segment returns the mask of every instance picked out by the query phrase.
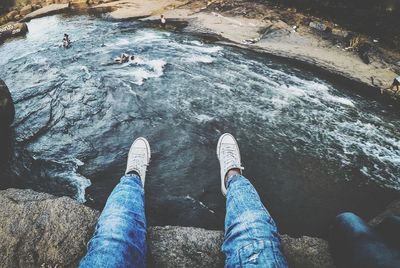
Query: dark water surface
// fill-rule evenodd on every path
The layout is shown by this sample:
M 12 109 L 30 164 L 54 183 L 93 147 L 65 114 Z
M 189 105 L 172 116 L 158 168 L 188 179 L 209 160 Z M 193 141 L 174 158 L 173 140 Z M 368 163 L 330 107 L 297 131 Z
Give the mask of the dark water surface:
M 242 153 L 246 175 L 254 184 L 283 232 L 294 234 L 322 234 L 334 215 L 342 211 L 351 210 L 370 218 L 397 196 L 400 189 L 400 116 L 388 107 L 334 86 L 310 73 L 259 54 L 209 43 L 195 37 L 147 28 L 137 22 L 112 22 L 85 16 L 66 17 L 54 16 L 35 20 L 28 24 L 30 31 L 25 38 L 10 41 L 0 46 L 0 74 L 10 88 L 16 103 L 17 116 L 15 127 L 17 144 L 24 144 L 34 161 L 31 172 L 41 179 L 28 183 L 29 187 L 62 195 L 70 195 L 91 206 L 101 208 L 124 170 L 127 153 L 131 142 L 140 135 L 147 137 L 150 142 L 153 156 L 146 180 L 146 206 L 149 225 L 183 225 L 222 229 L 225 201 L 220 193 L 219 167 L 215 153 L 218 136 L 229 131 L 237 137 Z M 112 60 L 123 52 L 139 55 L 143 61 L 139 64 L 112 65 Z M 72 48 L 65 50 L 58 47 L 64 33 L 69 33 L 73 42 Z

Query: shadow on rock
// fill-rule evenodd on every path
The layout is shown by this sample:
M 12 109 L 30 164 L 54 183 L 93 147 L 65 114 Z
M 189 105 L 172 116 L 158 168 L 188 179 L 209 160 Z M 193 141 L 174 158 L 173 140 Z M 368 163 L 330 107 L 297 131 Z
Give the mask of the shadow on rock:
M 13 186 L 11 182 L 12 175 L 11 174 L 10 162 L 13 154 L 14 134 L 11 124 L 13 123 L 15 115 L 15 110 L 12 98 L 9 90 L 4 81 L 0 80 L 0 149 L 0 188 L 7 188 Z

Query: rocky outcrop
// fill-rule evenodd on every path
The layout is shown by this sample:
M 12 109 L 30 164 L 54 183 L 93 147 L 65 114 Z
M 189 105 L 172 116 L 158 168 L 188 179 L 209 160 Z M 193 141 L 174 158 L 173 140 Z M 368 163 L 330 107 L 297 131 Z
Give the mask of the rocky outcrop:
M 19 36 L 24 35 L 28 32 L 28 28 L 26 24 L 27 23 L 22 23 L 16 22 L 18 23 L 11 22 L 1 26 L 0 27 L 0 43 L 7 39 L 7 38 Z
M 331 268 L 335 267 L 331 256 L 329 251 L 328 242 L 322 239 L 313 237 L 304 236 L 297 238 L 293 238 L 287 235 L 281 235 L 281 239 L 284 252 L 288 261 L 289 267 L 303 268 L 318 267 Z
M 4 81 L 0 79 L 0 128 L 2 129 L 6 128 L 11 125 L 14 119 L 15 115 L 15 110 L 11 94 L 7 86 Z
M 19 13 L 23 16 L 24 16 L 32 12 L 33 10 L 33 9 L 32 5 L 26 5 L 28 6 L 24 6 L 23 9 L 22 7 Z
M 51 195 L 42 193 L 35 192 L 31 190 L 23 190 L 9 189 L 0 193 L 0 216 L 1 220 L 0 229 L 0 239 L 2 242 L 0 245 L 0 263 L 2 263 L 2 267 L 39 267 L 44 264 L 54 267 L 57 265 L 68 266 L 72 266 L 76 264 L 84 253 L 85 245 L 90 236 L 99 213 L 87 207 L 83 206 L 69 198 L 65 197 L 57 198 Z
M 74 267 L 85 253 L 86 244 L 92 234 L 99 212 L 80 204 L 69 197 L 56 197 L 48 194 L 27 190 L 8 189 L 0 192 L 0 253 L 0 263 L 5 267 Z M 224 257 L 220 250 L 223 239 L 223 232 L 206 230 L 198 228 L 168 226 L 166 227 L 150 227 L 148 231 L 149 254 L 148 261 L 150 267 L 223 267 Z M 328 251 L 327 242 L 318 238 L 303 237 L 295 239 L 283 234 L 282 241 L 285 254 L 291 267 L 298 267 L 317 268 L 332 267 L 332 261 Z
M 26 15 L 22 20 L 23 21 L 28 21 L 32 19 L 46 16 L 56 14 L 62 13 L 68 10 L 69 9 L 69 5 L 68 3 L 66 4 L 52 4 L 36 10 Z
M 185 227 L 168 226 L 166 227 L 151 227 L 148 232 L 148 237 L 150 253 L 150 260 L 149 264 L 154 267 L 163 267 L 167 268 L 182 267 L 203 267 L 212 268 L 223 267 L 225 257 L 220 250 L 220 247 L 223 241 L 223 232 L 219 231 L 214 231 L 197 228 Z
M 203 267 L 212 268 L 223 267 L 225 258 L 220 249 L 223 241 L 224 235 L 222 231 L 211 231 L 198 228 L 184 227 L 169 226 L 165 227 L 153 227 L 149 229 L 149 245 L 151 257 L 150 263 L 155 267 Z M 281 235 L 283 249 L 290 267 L 301 268 L 329 268 L 334 267 L 333 262 L 328 249 L 328 243 L 322 239 L 318 238 L 305 236 L 298 238 L 292 238 L 287 235 Z

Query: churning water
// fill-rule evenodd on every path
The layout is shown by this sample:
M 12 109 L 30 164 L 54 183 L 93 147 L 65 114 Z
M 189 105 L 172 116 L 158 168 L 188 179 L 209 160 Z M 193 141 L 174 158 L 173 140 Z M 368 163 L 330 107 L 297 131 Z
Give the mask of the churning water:
M 17 116 L 15 127 L 17 143 L 23 144 L 36 163 L 32 172 L 41 179 L 27 184 L 32 188 L 60 194 L 67 194 L 98 208 L 102 207 L 108 195 L 124 171 L 127 152 L 132 141 L 139 136 L 147 136 L 151 145 L 153 156 L 146 182 L 146 209 L 149 223 L 154 225 L 173 224 L 219 228 L 223 227 L 225 199 L 220 194 L 219 167 L 215 153 L 218 136 L 228 131 L 236 136 L 240 145 L 245 168 L 244 174 L 252 181 L 283 232 L 315 234 L 323 232 L 336 213 L 346 210 L 352 210 L 366 217 L 374 215 L 396 196 L 400 188 L 400 116 L 385 106 L 357 95 L 350 90 L 340 89 L 308 72 L 260 54 L 224 46 L 183 34 L 150 29 L 137 22 L 118 22 L 83 16 L 54 16 L 35 20 L 28 24 L 30 31 L 25 38 L 10 41 L 0 46 L 0 75 L 9 86 L 16 104 Z M 113 65 L 113 59 L 124 52 L 137 55 L 142 59 L 138 64 Z M 70 49 L 59 48 L 64 33 L 68 33 L 73 43 Z

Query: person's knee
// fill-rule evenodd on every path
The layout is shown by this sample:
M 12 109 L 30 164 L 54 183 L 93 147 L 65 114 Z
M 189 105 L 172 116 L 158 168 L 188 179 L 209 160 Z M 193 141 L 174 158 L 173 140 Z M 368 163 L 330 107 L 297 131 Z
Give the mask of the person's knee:
M 358 221 L 360 218 L 355 214 L 351 212 L 345 212 L 336 216 L 336 223 L 340 223 L 349 222 Z
M 336 231 L 347 233 L 347 235 L 351 234 L 351 236 L 358 236 L 367 233 L 369 233 L 370 229 L 364 221 L 364 220 L 355 214 L 350 212 L 346 212 L 340 214 L 336 217 L 334 226 L 335 226 L 334 231 L 338 232 Z

